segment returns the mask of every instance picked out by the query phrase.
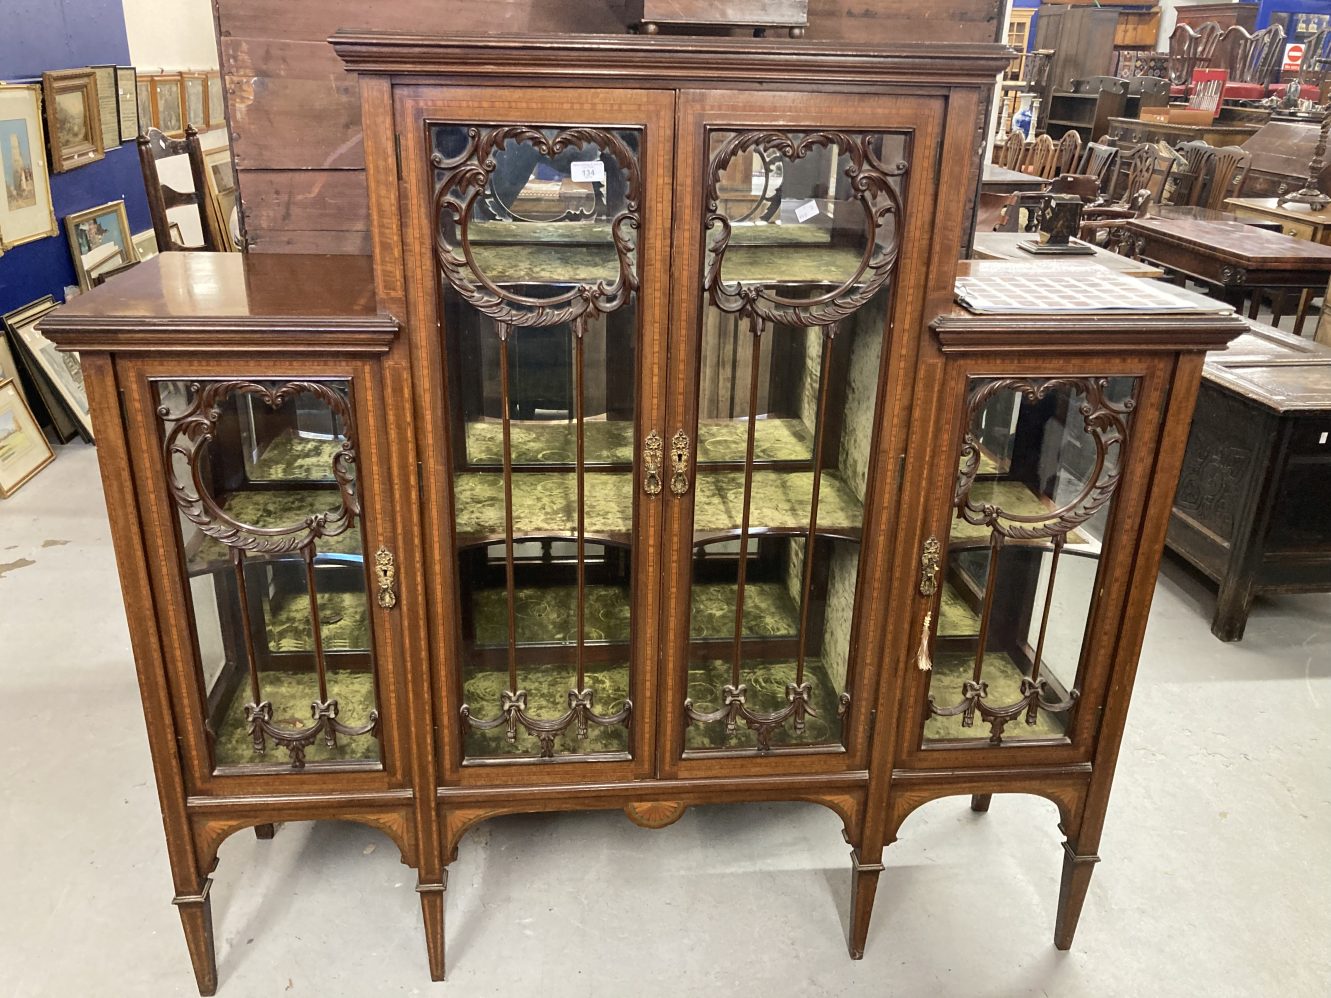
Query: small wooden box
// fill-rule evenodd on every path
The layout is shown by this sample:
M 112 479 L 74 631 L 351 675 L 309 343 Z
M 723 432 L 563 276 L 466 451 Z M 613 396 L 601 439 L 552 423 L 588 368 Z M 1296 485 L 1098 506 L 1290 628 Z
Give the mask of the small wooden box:
M 790 29 L 793 38 L 802 35 L 808 19 L 808 0 L 627 0 L 626 9 L 629 25 L 639 25 L 643 33 L 654 34 L 664 25 L 680 27 L 696 26 L 762 28 L 774 27 Z

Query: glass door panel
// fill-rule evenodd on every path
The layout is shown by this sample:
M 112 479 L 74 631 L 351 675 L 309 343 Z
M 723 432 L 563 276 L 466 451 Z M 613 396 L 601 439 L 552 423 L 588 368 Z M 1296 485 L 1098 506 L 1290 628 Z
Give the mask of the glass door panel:
M 965 429 L 959 456 L 952 523 L 945 551 L 925 551 L 926 562 L 940 556 L 941 576 L 930 583 L 938 592 L 936 635 L 931 658 L 919 664 L 931 668 L 924 742 L 933 746 L 1062 740 L 1070 729 L 1083 681 L 1083 651 L 1087 644 L 1107 527 L 1117 491 L 1139 385 L 1134 377 L 974 378 L 967 382 Z
M 849 652 L 884 336 L 891 304 L 911 139 L 902 131 L 762 131 L 709 129 L 703 302 L 700 316 L 698 405 L 685 750 L 693 752 L 843 744 L 842 720 L 850 700 Z
M 152 379 L 151 385 L 159 419 L 170 492 L 177 516 L 199 662 L 202 669 L 214 766 L 239 772 L 258 766 L 320 769 L 334 763 L 378 764 L 381 757 L 371 614 L 361 525 L 362 509 L 350 380 L 290 380 Z
M 630 677 L 636 496 L 639 240 L 642 128 L 430 124 L 440 301 L 450 404 L 448 436 L 452 455 L 464 761 L 546 758 L 626 757 L 633 709 Z

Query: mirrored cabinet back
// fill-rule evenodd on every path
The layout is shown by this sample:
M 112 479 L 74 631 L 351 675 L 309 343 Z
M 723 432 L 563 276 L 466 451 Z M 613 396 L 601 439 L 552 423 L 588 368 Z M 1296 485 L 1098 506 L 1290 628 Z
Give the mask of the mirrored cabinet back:
M 443 979 L 445 883 L 461 837 L 483 819 L 507 813 L 619 808 L 642 827 L 665 827 L 696 804 L 781 800 L 819 803 L 838 815 L 851 848 L 851 956 L 862 955 L 885 848 L 920 804 L 958 794 L 985 811 L 994 792 L 1036 793 L 1055 802 L 1065 843 L 1055 945 L 1070 946 L 1093 865 L 1203 356 L 1243 327 L 1232 315 L 968 316 L 951 302 L 979 167 L 978 137 L 1004 48 L 954 45 L 875 47 L 763 39 L 632 37 L 428 38 L 340 32 L 330 42 L 360 82 L 374 258 L 165 253 L 44 319 L 47 336 L 82 355 L 182 922 L 201 994 L 217 988 L 208 887 L 221 841 L 246 827 L 269 837 L 278 822 L 338 817 L 382 829 L 417 873 L 431 978 Z

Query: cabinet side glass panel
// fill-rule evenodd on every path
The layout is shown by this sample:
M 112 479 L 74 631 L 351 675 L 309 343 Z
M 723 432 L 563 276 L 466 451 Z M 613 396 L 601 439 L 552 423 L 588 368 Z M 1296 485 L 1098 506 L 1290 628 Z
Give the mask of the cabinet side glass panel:
M 632 706 L 630 681 L 637 429 L 638 249 L 642 182 L 638 169 L 643 137 L 637 128 L 434 124 L 430 126 L 443 349 L 447 367 L 457 579 L 462 745 L 465 763 L 546 758 L 622 758 L 629 753 Z
M 295 770 L 347 763 L 378 764 L 380 748 L 371 618 L 367 593 L 350 382 L 346 380 L 153 380 L 170 493 L 175 506 L 206 701 L 213 760 L 218 769 L 279 766 Z
M 708 133 L 709 170 L 696 455 L 686 752 L 756 751 L 843 743 L 842 723 L 850 704 L 849 648 L 858 590 L 859 556 L 882 364 L 908 173 L 909 137 L 893 132 L 755 132 L 715 130 Z
M 924 741 L 928 744 L 981 742 L 996 746 L 1015 742 L 1064 739 L 1072 723 L 1085 664 L 1083 660 L 1115 494 L 1119 486 L 1138 381 L 1131 377 L 970 378 L 950 533 L 942 559 Z

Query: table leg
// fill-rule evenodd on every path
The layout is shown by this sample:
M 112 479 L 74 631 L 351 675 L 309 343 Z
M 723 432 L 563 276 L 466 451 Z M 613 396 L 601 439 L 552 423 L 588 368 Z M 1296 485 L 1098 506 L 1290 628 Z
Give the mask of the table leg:
M 1279 329 L 1281 319 L 1284 317 L 1284 312 L 1286 301 L 1287 291 L 1283 290 L 1272 291 L 1272 312 L 1271 325 Z M 1252 318 L 1256 318 L 1255 314 Z
M 1294 334 L 1302 337 L 1304 324 L 1311 305 L 1313 293 L 1313 289 L 1309 288 L 1304 288 L 1300 295 L 1299 305 L 1294 327 Z

